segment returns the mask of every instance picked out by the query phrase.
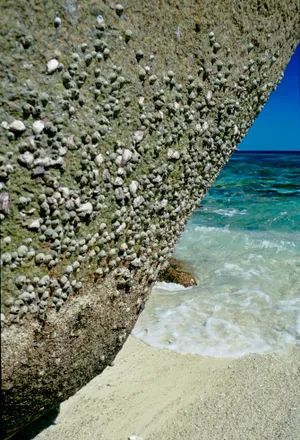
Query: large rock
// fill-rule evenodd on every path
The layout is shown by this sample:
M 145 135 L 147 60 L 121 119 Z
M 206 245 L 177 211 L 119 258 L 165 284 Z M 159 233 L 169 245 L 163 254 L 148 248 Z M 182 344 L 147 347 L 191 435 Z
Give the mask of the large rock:
M 25 425 L 69 397 L 112 362 L 133 327 L 154 282 L 170 256 L 173 247 L 187 220 L 263 107 L 270 93 L 276 86 L 297 42 L 298 1 L 245 0 L 212 2 L 201 0 L 146 1 L 124 0 L 122 7 L 99 0 L 63 2 L 56 0 L 41 1 L 7 0 L 1 10 L 1 142 L 1 231 L 3 251 L 1 257 L 2 393 L 3 437 L 8 438 Z

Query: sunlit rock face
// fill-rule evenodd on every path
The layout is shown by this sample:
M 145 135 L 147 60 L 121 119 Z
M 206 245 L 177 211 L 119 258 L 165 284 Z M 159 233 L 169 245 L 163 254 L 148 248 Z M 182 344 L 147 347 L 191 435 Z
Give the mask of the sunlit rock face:
M 3 436 L 8 438 L 22 427 L 73 394 L 112 362 L 133 327 L 159 272 L 164 266 L 189 217 L 261 110 L 270 93 L 276 86 L 297 42 L 298 1 L 223 1 L 217 3 L 197 0 L 145 1 L 125 0 L 122 5 L 99 1 L 6 1 L 1 11 L 1 141 L 0 145 L 1 289 Z

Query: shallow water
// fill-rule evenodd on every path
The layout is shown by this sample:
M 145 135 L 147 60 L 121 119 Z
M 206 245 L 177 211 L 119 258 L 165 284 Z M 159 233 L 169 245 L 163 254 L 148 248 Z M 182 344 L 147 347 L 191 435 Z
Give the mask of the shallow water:
M 167 348 L 183 353 L 192 353 L 217 357 L 238 356 L 248 353 L 280 352 L 289 344 L 300 344 L 300 154 L 248 154 L 239 152 L 234 154 L 187 225 L 175 248 L 174 257 L 191 263 L 195 269 L 198 285 L 187 289 L 177 285 L 165 283 L 157 283 L 147 304 L 133 332 L 134 336 L 153 346 Z

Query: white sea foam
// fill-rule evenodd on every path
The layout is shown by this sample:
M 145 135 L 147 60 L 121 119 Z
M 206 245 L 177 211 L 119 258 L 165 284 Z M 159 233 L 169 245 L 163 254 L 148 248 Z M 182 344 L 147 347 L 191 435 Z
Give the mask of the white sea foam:
M 226 226 L 222 228 L 214 227 L 200 226 L 196 226 L 194 230 L 198 232 L 206 233 L 214 231 L 224 232 L 229 233 L 229 225 L 226 225 Z
M 266 249 L 275 250 L 276 254 L 277 253 L 285 251 L 289 251 L 291 248 L 295 248 L 297 247 L 295 243 L 295 242 L 288 240 L 282 240 L 278 239 L 273 241 L 269 239 L 257 238 L 249 237 L 249 236 L 245 234 L 244 238 L 245 242 L 245 246 L 248 250 L 252 249 L 256 249 L 256 250 L 260 249 L 264 250 Z
M 200 313 L 192 317 L 188 306 L 182 305 L 175 311 L 162 312 L 154 326 L 148 324 L 144 329 L 136 328 L 133 333 L 134 336 L 141 339 L 149 345 L 162 348 L 168 348 L 181 353 L 189 353 L 217 357 L 237 357 L 249 353 L 264 353 L 270 351 L 272 347 L 260 336 L 259 332 L 254 329 L 250 332 L 246 333 L 241 326 L 223 318 L 214 317 L 204 313 Z M 187 321 L 191 324 L 186 326 Z
M 233 209 L 219 209 L 213 210 L 210 212 L 217 214 L 228 217 L 232 217 L 236 215 L 246 215 L 247 213 L 247 211 L 245 210 L 240 211 L 240 210 L 232 208 Z
M 237 275 L 245 279 L 249 279 L 253 277 L 262 277 L 266 276 L 264 267 L 259 266 L 261 267 L 253 268 L 249 268 L 246 270 L 238 265 L 239 264 L 233 264 L 225 263 L 223 268 L 221 268 L 215 271 L 216 276 L 222 276 L 225 274 L 229 274 L 234 276 Z M 268 275 L 267 278 L 269 278 Z
M 190 289 L 190 287 L 185 287 L 179 284 L 175 283 L 162 282 L 158 282 L 154 284 L 153 289 L 159 290 L 163 290 L 171 292 L 175 292 L 177 291 Z
M 176 284 L 170 283 L 157 283 L 148 303 L 137 324 L 132 334 L 151 346 L 170 349 L 182 353 L 191 353 L 216 357 L 236 357 L 251 353 L 274 353 L 283 350 L 286 345 L 300 343 L 300 297 L 283 300 L 273 296 L 263 290 L 251 288 L 241 288 L 236 290 L 227 286 L 225 281 L 225 290 L 213 288 L 213 290 L 207 291 L 198 286 L 186 289 Z M 228 265 L 232 267 L 242 269 L 237 265 Z

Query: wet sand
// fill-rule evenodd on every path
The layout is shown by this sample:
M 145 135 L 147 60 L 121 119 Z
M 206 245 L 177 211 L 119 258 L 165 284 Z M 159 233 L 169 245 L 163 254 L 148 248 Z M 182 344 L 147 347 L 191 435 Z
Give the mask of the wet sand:
M 36 436 L 34 440 L 126 440 L 133 434 L 147 440 L 300 440 L 300 346 L 292 346 L 285 354 L 275 355 L 249 355 L 239 358 L 226 358 L 222 359 L 178 354 L 169 350 L 153 348 L 130 336 L 112 366 L 108 368 L 75 395 L 61 405 L 59 414 L 55 423 Z

